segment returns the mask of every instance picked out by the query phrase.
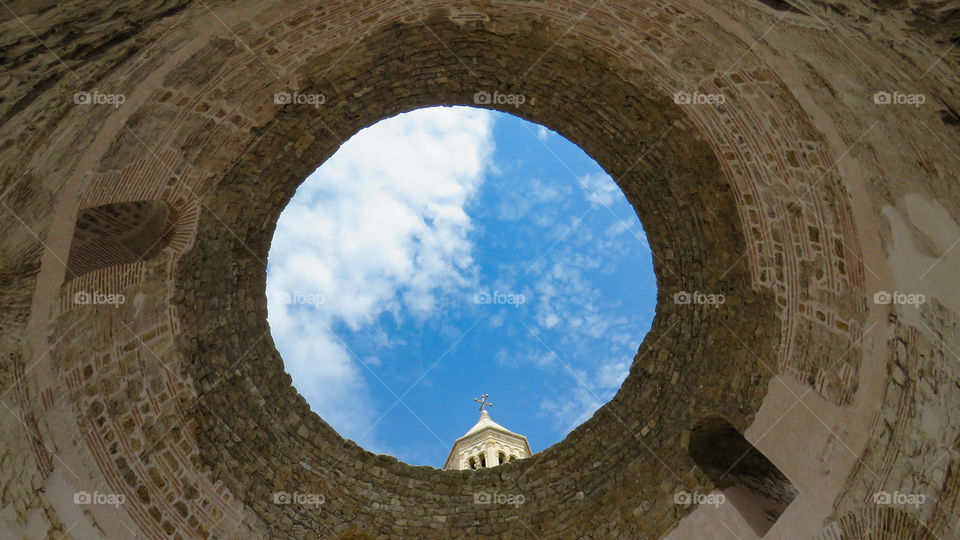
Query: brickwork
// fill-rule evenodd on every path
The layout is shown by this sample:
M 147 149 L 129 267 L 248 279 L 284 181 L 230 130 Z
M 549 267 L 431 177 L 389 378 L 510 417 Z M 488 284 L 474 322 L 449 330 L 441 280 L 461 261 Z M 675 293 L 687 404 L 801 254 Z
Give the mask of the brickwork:
M 836 503 L 836 515 L 842 516 L 862 506 L 873 506 L 875 494 L 882 492 L 920 494 L 926 498 L 921 505 L 905 505 L 898 509 L 929 529 L 932 537 L 947 538 L 960 537 L 960 396 L 956 391 L 960 377 L 960 360 L 944 345 L 960 337 L 957 315 L 936 302 L 923 308 L 923 320 L 919 326 L 906 324 L 891 314 L 895 330 L 890 346 L 894 354 L 885 367 L 889 376 L 884 393 L 882 409 L 878 410 L 871 423 L 872 442 L 850 474 L 844 496 Z M 941 430 L 931 429 L 931 424 L 941 424 Z
M 689 430 L 705 415 L 720 414 L 742 433 L 751 426 L 776 380 L 793 379 L 815 394 L 840 434 L 871 422 L 863 440 L 838 442 L 860 459 L 831 469 L 829 478 L 846 480 L 828 516 L 813 501 L 826 495 L 803 490 L 766 537 L 786 539 L 799 520 L 826 524 L 824 540 L 874 529 L 905 538 L 960 535 L 956 356 L 960 343 L 951 304 L 930 299 L 919 322 L 869 309 L 878 284 L 907 287 L 872 244 L 893 248 L 879 211 L 909 192 L 940 201 L 956 222 L 960 216 L 959 157 L 945 150 L 960 142 L 950 111 L 960 110 L 958 55 L 950 52 L 951 21 L 935 9 L 812 2 L 674 2 L 474 2 L 204 2 L 9 4 L 16 17 L 1 15 L 0 206 L 0 320 L 0 534 L 34 536 L 138 534 L 145 538 L 473 538 L 661 538 L 693 510 L 674 501 L 678 489 L 708 493 L 715 486 L 688 454 Z M 266 326 L 265 262 L 276 219 L 300 182 L 354 132 L 383 118 L 426 105 L 472 104 L 480 91 L 525 94 L 525 104 L 505 110 L 556 130 L 588 152 L 616 179 L 649 234 L 659 291 L 657 315 L 617 396 L 560 443 L 528 459 L 478 471 L 441 471 L 371 454 L 337 435 L 293 389 Z M 162 247 L 131 260 L 93 249 L 83 272 L 66 269 L 85 210 L 117 204 L 134 214 L 133 201 L 148 201 L 170 212 Z M 79 490 L 123 494 L 123 506 L 64 506 L 58 481 Z M 870 495 L 881 488 L 922 492 L 929 500 L 922 508 L 892 509 L 871 504 Z M 884 88 L 924 92 L 927 108 L 877 107 L 870 96 Z M 524 505 L 476 505 L 473 495 L 483 489 L 524 495 Z M 865 353 L 869 332 L 895 331 L 887 359 Z M 764 442 L 753 442 L 778 467 L 800 442 Z M 277 492 L 323 494 L 322 508 L 275 502 Z M 683 291 L 725 295 L 720 308 L 675 301 Z M 277 103 L 282 93 L 324 96 L 319 106 Z M 122 97 L 122 104 L 77 103 L 78 93 Z M 878 412 L 871 419 L 859 412 L 876 391 Z M 879 360 L 889 369 L 881 378 L 863 377 Z M 697 94 L 722 97 L 722 103 L 691 103 Z M 115 304 L 77 301 L 95 292 Z M 770 428 L 790 434 L 791 418 Z

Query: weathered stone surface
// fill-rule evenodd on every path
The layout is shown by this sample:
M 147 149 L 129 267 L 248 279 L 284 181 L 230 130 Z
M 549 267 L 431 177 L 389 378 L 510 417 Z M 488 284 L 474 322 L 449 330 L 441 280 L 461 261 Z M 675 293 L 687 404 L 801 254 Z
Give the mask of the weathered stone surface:
M 715 487 L 689 456 L 690 428 L 707 414 L 723 415 L 798 487 L 799 495 L 765 538 L 960 537 L 960 446 L 956 266 L 952 243 L 960 234 L 960 156 L 957 12 L 937 3 L 684 1 L 476 2 L 8 2 L 0 18 L 0 388 L 0 537 L 286 538 L 625 538 L 756 537 L 732 509 L 675 505 L 677 490 L 706 493 Z M 300 182 L 351 134 L 383 118 L 426 105 L 472 104 L 478 91 L 524 94 L 525 103 L 507 111 L 551 127 L 585 149 L 615 178 L 644 224 L 654 255 L 659 291 L 657 316 L 617 396 L 563 441 L 533 457 L 478 471 L 443 471 L 370 454 L 334 432 L 293 389 L 266 327 L 265 260 L 276 219 Z M 78 219 L 91 209 L 142 202 L 167 217 L 161 250 L 138 246 L 139 260 L 111 259 L 106 247 L 83 256 L 101 263 L 67 272 Z M 873 502 L 878 490 L 925 495 L 922 506 L 882 507 Z M 525 495 L 522 506 L 474 504 L 474 494 L 485 489 Z M 877 291 L 924 292 L 923 306 L 875 304 Z M 126 495 L 120 506 L 72 504 L 78 491 Z M 876 103 L 876 92 L 925 96 L 921 106 Z M 277 104 L 281 92 L 324 95 L 323 105 Z M 674 301 L 683 292 L 725 295 L 720 307 Z M 277 504 L 276 493 L 322 495 L 323 504 Z M 716 105 L 682 102 L 698 93 L 724 96 Z M 77 301 L 95 293 L 118 302 Z M 938 210 L 915 212 L 916 199 Z

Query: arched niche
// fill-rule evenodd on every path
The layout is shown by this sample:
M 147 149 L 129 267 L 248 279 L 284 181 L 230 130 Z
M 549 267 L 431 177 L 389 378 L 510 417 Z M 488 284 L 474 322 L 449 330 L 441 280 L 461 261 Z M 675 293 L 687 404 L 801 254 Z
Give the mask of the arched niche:
M 67 264 L 66 279 L 72 279 L 103 268 L 145 260 L 154 256 L 168 245 L 172 237 L 175 213 L 166 202 L 159 200 L 141 200 L 115 203 L 88 208 L 80 211 L 77 218 Z
M 760 536 L 764 536 L 798 495 L 797 487 L 758 449 L 744 437 L 737 428 L 720 415 L 709 415 L 696 422 L 691 433 L 689 448 L 690 457 L 724 494 L 729 502 L 736 508 L 751 527 Z

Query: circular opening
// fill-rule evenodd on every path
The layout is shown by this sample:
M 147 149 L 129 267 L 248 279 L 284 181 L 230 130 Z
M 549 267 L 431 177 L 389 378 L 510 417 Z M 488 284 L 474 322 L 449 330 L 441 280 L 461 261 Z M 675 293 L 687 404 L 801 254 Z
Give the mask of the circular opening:
M 268 319 L 275 342 L 296 387 L 315 411 L 338 431 L 371 451 L 390 454 L 408 463 L 441 467 L 455 440 L 476 423 L 479 413 L 472 398 L 489 393 L 492 418 L 507 429 L 526 436 L 534 453 L 558 441 L 615 395 L 652 320 L 657 296 L 650 250 L 635 212 L 613 180 L 580 148 L 551 130 L 506 113 L 467 107 L 432 107 L 399 114 L 360 131 L 303 182 L 279 218 L 269 254 L 267 277 Z

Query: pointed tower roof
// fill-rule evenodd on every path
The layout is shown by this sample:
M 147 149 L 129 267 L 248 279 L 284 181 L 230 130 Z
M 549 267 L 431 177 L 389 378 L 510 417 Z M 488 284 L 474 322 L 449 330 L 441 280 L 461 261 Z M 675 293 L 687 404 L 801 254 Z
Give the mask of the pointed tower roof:
M 505 433 L 521 437 L 523 437 L 509 430 L 492 420 L 487 410 L 483 410 L 480 418 L 476 424 L 461 437 L 458 440 L 462 439 L 487 428 L 495 429 Z
M 531 457 L 532 453 L 526 437 L 511 431 L 494 421 L 486 410 L 482 410 L 479 420 L 462 436 L 457 439 L 452 447 L 445 464 L 444 469 L 458 469 L 459 455 L 471 447 L 485 447 L 492 441 L 497 441 L 516 450 L 515 456 L 521 458 Z

